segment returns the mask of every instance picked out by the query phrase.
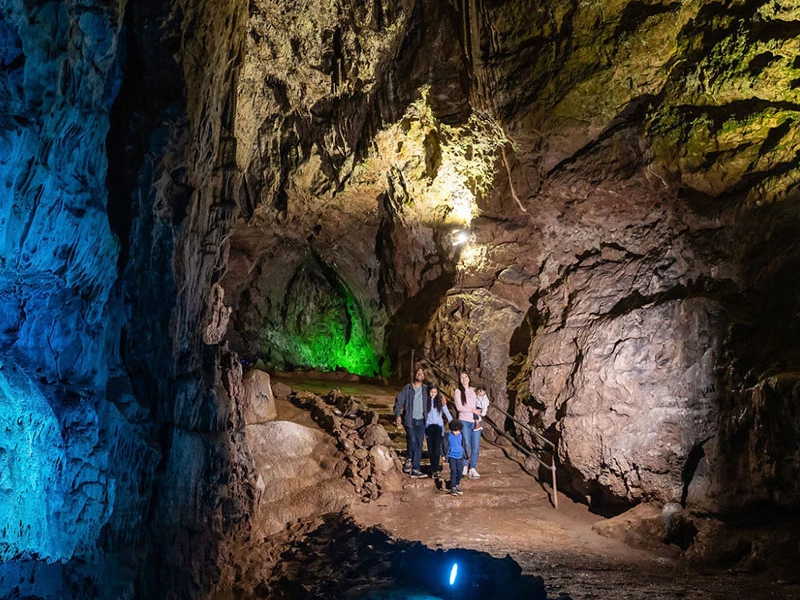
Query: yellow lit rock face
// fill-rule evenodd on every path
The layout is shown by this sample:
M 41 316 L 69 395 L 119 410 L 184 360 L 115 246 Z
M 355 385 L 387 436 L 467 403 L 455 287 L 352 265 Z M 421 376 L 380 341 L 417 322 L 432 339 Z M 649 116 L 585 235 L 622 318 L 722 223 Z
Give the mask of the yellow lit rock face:
M 306 2 L 274 0 L 256 0 L 249 5 L 248 32 L 239 82 L 236 126 L 237 162 L 245 170 L 259 152 L 267 152 L 277 166 L 290 156 L 282 156 L 277 146 L 265 148 L 261 145 L 270 134 L 262 128 L 268 123 L 276 134 L 292 129 L 296 125 L 291 113 L 295 112 L 304 117 L 319 118 L 322 103 L 355 95 L 372 93 L 381 68 L 396 51 L 404 36 L 409 7 L 393 2 L 382 8 L 367 3 L 351 8 L 346 0 L 313 0 Z M 314 154 L 323 155 L 341 151 L 343 145 L 352 152 L 343 136 L 329 135 L 318 139 Z
M 355 167 L 351 181 L 345 193 L 363 194 L 368 190 L 379 193 L 388 187 L 387 174 L 392 173 L 400 182 L 406 194 L 402 210 L 407 216 L 428 227 L 453 226 L 468 226 L 478 214 L 477 200 L 484 196 L 492 186 L 497 168 L 501 149 L 509 141 L 499 124 L 486 114 L 474 112 L 466 124 L 458 126 L 444 124 L 436 118 L 428 101 L 428 87 L 421 90 L 421 97 L 409 107 L 402 119 L 376 135 L 369 156 Z

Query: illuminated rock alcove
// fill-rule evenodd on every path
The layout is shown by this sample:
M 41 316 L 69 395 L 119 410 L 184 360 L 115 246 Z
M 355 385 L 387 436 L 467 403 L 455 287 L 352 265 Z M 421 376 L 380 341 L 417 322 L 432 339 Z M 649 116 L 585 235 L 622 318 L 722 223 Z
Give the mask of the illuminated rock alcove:
M 800 509 L 800 187 L 800 12 L 793 2 L 776 0 L 586 1 L 307 0 L 5 1 L 0 8 L 0 556 L 0 597 L 121 598 L 251 597 L 274 573 L 281 551 L 305 538 L 316 518 L 402 487 L 396 455 L 375 411 L 339 395 L 305 397 L 271 381 L 265 370 L 394 384 L 406 378 L 412 348 L 453 370 L 464 367 L 485 384 L 494 403 L 554 442 L 563 492 L 605 518 L 642 505 L 681 507 L 695 530 L 681 545 L 679 558 L 714 562 L 724 553 L 731 566 L 779 563 L 797 557 L 796 529 L 786 517 Z M 724 546 L 732 527 L 758 518 L 771 543 Z M 530 444 L 528 431 L 505 422 L 508 436 Z

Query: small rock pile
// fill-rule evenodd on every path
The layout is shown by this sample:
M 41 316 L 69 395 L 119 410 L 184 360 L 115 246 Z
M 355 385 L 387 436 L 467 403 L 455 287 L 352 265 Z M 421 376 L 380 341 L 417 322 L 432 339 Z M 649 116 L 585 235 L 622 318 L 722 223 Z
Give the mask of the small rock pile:
M 400 489 L 402 482 L 399 474 L 402 467 L 401 461 L 392 447 L 391 439 L 383 426 L 379 424 L 379 413 L 369 409 L 357 399 L 343 394 L 337 389 L 327 394 L 324 398 L 310 392 L 299 391 L 292 394 L 289 399 L 295 405 L 310 412 L 312 418 L 321 428 L 335 438 L 339 450 L 344 454 L 347 465 L 344 474 L 361 497 L 363 503 L 378 499 L 383 492 L 392 489 Z

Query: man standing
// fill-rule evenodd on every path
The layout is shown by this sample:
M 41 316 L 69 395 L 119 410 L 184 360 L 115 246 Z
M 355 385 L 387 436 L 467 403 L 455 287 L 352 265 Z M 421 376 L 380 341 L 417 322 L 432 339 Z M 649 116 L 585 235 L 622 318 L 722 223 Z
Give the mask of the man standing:
M 405 385 L 397 397 L 394 406 L 394 412 L 397 426 L 404 425 L 407 437 L 407 458 L 403 471 L 410 474 L 414 478 L 422 478 L 427 476 L 420 471 L 422 448 L 425 433 L 425 406 L 428 395 L 428 386 L 424 384 L 425 374 L 424 370 L 418 367 L 415 373 L 413 382 Z

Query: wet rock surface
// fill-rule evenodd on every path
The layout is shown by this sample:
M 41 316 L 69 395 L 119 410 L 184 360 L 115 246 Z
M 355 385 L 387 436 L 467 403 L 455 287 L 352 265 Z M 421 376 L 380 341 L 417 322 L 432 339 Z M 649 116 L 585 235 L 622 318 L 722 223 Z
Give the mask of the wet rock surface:
M 421 544 L 391 539 L 385 532 L 374 528 L 363 530 L 350 521 L 337 517 L 331 517 L 281 556 L 280 565 L 270 582 L 259 589 L 256 597 L 318 599 L 328 598 L 361 599 L 428 597 L 448 597 L 454 594 L 461 598 L 525 598 L 545 600 L 546 596 L 542 579 L 522 574 L 522 570 L 510 557 L 496 558 L 481 552 L 465 550 L 431 550 Z M 458 564 L 456 578 L 452 586 L 449 581 L 454 562 Z

